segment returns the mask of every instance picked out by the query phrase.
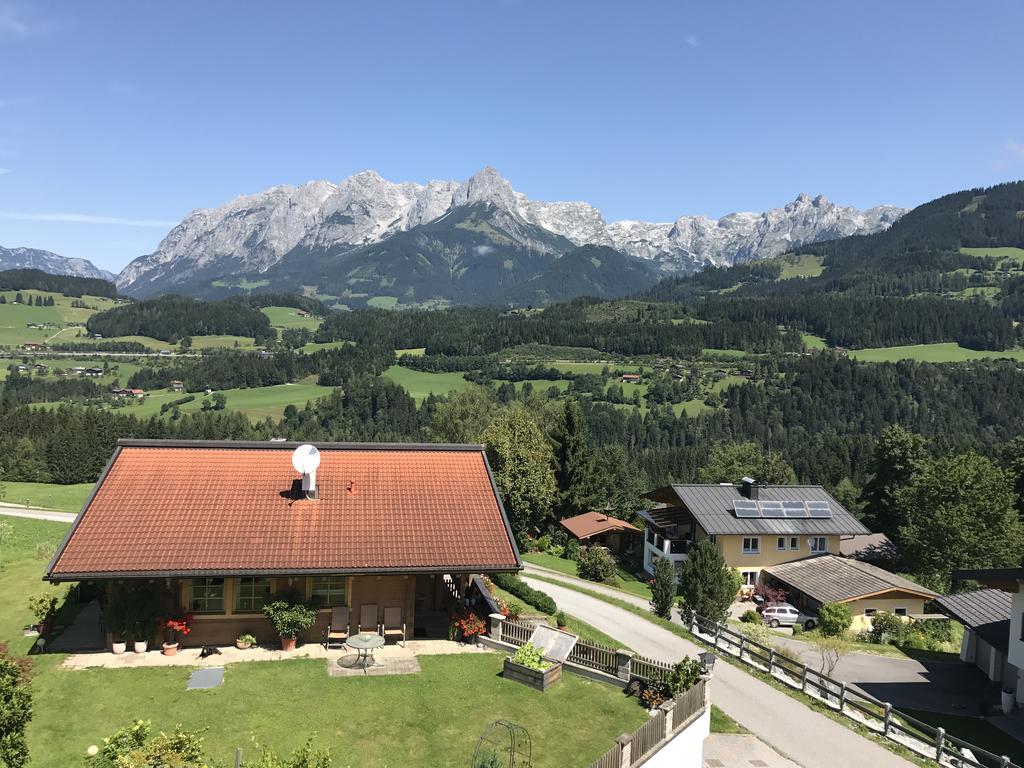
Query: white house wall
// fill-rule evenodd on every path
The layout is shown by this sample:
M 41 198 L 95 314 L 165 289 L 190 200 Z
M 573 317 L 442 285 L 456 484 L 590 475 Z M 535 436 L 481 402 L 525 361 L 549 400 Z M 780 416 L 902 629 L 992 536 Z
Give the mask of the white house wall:
M 1013 594 L 1011 608 L 1010 630 L 1008 659 L 1011 664 L 1018 668 L 1024 668 L 1024 640 L 1022 640 L 1022 614 L 1024 614 L 1024 584 L 1018 581 L 1018 591 Z
M 710 707 L 708 707 L 701 716 L 680 733 L 643 764 L 645 768 L 701 768 L 704 742 L 710 733 Z

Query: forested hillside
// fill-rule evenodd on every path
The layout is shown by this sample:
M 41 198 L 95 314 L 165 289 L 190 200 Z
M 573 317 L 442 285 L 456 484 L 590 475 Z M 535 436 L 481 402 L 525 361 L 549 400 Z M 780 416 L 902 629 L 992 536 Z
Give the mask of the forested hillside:
M 68 296 L 79 297 L 86 295 L 115 298 L 117 294 L 115 284 L 103 279 L 50 274 L 37 269 L 13 269 L 0 272 L 0 291 L 9 290 L 36 290 L 60 293 Z
M 88 332 L 106 337 L 119 336 L 146 336 L 174 343 L 187 336 L 214 335 L 222 334 L 253 337 L 259 340 L 272 338 L 276 336 L 266 315 L 250 305 L 244 298 L 234 298 L 221 301 L 206 301 L 180 296 L 168 295 L 160 298 L 131 303 L 91 316 L 87 322 Z

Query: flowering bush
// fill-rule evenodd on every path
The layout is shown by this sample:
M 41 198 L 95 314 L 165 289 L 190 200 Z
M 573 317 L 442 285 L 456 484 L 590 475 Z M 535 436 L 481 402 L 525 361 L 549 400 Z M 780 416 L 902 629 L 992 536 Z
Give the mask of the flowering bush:
M 456 639 L 459 635 L 463 638 L 468 638 L 483 634 L 486 629 L 486 625 L 484 621 L 471 612 L 466 612 L 452 615 L 452 623 L 450 627 L 449 635 L 450 639 Z
M 163 627 L 165 632 L 165 641 L 169 644 L 177 643 L 180 637 L 190 634 L 193 617 L 192 613 L 186 613 L 162 619 L 160 623 Z

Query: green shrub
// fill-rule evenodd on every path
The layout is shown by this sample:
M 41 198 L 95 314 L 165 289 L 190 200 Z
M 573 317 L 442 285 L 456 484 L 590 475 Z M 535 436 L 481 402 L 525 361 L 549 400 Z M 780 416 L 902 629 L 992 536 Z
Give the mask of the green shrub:
M 544 593 L 532 588 L 516 576 L 509 574 L 496 574 L 491 578 L 494 584 L 548 615 L 553 615 L 558 610 L 554 600 Z
M 762 624 L 762 617 L 754 610 L 746 610 L 740 617 L 740 621 L 744 623 L 755 624 Z
M 547 551 L 550 545 L 550 537 L 547 535 L 543 535 L 538 538 L 534 542 L 536 547 L 538 551 L 543 552 Z
M 953 640 L 953 626 L 951 620 L 933 619 L 927 620 L 913 620 L 910 626 L 912 632 L 921 634 L 933 640 L 939 644 L 951 643 Z
M 549 662 L 543 660 L 540 650 L 528 642 L 524 645 L 518 648 L 512 658 L 513 662 L 528 668 L 538 670 L 545 670 L 553 665 Z
M 837 603 L 827 603 L 822 605 L 819 614 L 819 626 L 821 634 L 826 637 L 834 637 L 842 635 L 848 630 L 852 623 L 852 617 L 848 605 Z
M 282 758 L 270 749 L 263 749 L 258 759 L 254 762 L 247 761 L 242 763 L 243 768 L 331 768 L 332 764 L 329 752 L 325 751 L 314 750 L 311 740 L 297 750 L 289 758 Z
M 675 567 L 668 558 L 660 558 L 655 565 L 654 572 L 654 577 L 651 581 L 651 590 L 652 594 L 651 605 L 652 611 L 661 618 L 671 618 L 671 609 L 676 593 L 676 574 Z
M 29 763 L 29 753 L 25 730 L 32 717 L 32 695 L 28 683 L 29 661 L 17 661 L 7 656 L 7 644 L 0 644 L 0 764 L 14 768 L 21 768 Z
M 901 645 L 906 639 L 908 634 L 909 626 L 899 617 L 889 612 L 879 611 L 872 619 L 869 633 L 870 641 L 875 644 L 888 644 Z
M 552 544 L 547 548 L 547 553 L 555 557 L 562 557 L 564 552 L 564 545 Z
M 569 560 L 576 560 L 578 557 L 581 549 L 578 540 L 571 538 L 566 542 L 562 557 Z
M 58 597 L 51 593 L 40 593 L 29 597 L 29 607 L 35 618 L 38 624 L 52 620 L 57 611 Z
M 302 603 L 278 600 L 263 606 L 263 612 L 273 625 L 280 638 L 287 639 L 297 638 L 315 623 L 317 615 L 315 610 Z
M 554 615 L 554 619 L 557 627 L 562 628 L 567 626 L 567 618 L 564 612 L 559 610 Z
M 119 730 L 104 740 L 97 754 L 87 762 L 90 768 L 149 768 L 153 766 L 179 766 L 183 768 L 198 768 L 205 763 L 202 748 L 202 731 L 192 732 L 183 731 L 180 726 L 170 733 L 152 734 L 152 724 L 148 721 L 139 720 L 131 725 Z
M 618 566 L 607 550 L 599 546 L 590 546 L 582 549 L 576 559 L 578 575 L 585 579 L 596 582 L 608 582 L 615 574 Z
M 798 623 L 793 625 L 792 630 L 792 635 L 798 635 L 804 633 L 804 627 Z

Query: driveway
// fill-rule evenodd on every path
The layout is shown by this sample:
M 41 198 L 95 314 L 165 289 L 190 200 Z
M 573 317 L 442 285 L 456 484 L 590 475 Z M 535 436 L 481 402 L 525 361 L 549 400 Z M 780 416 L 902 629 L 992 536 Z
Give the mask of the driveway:
M 874 768 L 909 768 L 913 764 L 730 664 L 721 661 L 716 667 L 711 689 L 713 702 L 780 754 L 805 768 L 829 768 L 870 765 Z M 569 588 L 531 578 L 528 571 L 523 578 L 530 586 L 548 593 L 565 612 L 578 617 L 605 633 L 616 638 L 642 655 L 674 663 L 684 656 L 702 653 L 702 648 L 630 612 Z M 629 602 L 646 606 L 646 601 L 633 595 Z M 608 590 L 613 596 L 625 599 L 618 590 Z
M 990 682 L 976 667 L 957 662 L 926 661 L 853 652 L 844 656 L 834 670 L 833 676 L 848 683 L 854 688 L 900 708 L 920 709 L 959 715 L 978 715 L 981 702 L 986 702 L 993 708 L 999 701 L 999 686 Z M 577 579 L 546 569 L 527 564 L 526 577 L 531 572 L 605 594 L 643 608 L 650 608 L 646 600 L 615 589 Z M 774 644 L 787 654 L 816 669 L 821 667 L 820 660 L 812 644 L 795 639 L 789 635 L 779 633 Z

